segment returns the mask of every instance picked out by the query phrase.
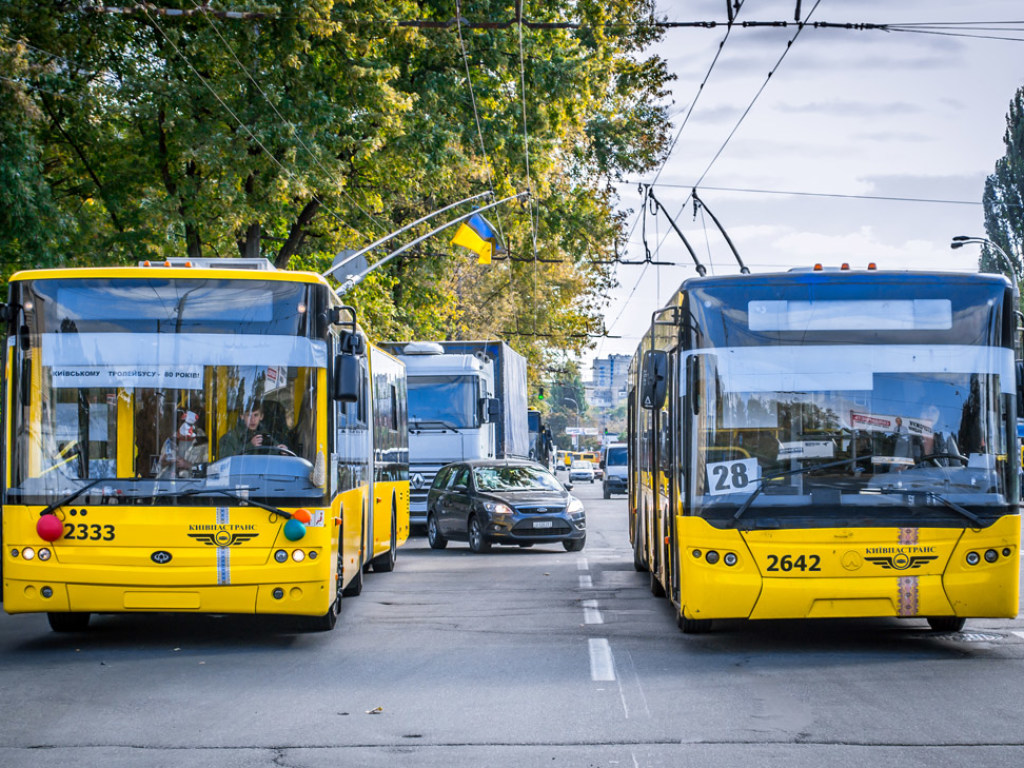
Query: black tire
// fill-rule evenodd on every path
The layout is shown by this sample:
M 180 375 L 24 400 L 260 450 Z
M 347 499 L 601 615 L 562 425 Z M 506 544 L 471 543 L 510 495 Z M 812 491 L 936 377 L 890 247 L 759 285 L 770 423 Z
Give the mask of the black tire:
M 633 544 L 633 560 L 634 570 L 637 572 L 643 572 L 647 571 L 647 565 L 640 552 L 640 533 L 637 525 L 637 530 L 634 531 Z M 640 522 L 637 518 L 636 523 Z
M 710 632 L 712 627 L 712 620 L 708 619 L 694 619 L 686 618 L 680 610 L 677 620 L 677 624 L 680 630 L 685 634 L 704 634 Z
M 929 617 L 927 620 L 930 627 L 933 631 L 940 632 L 958 632 L 962 630 L 966 622 L 966 618 L 951 616 L 944 616 L 942 617 Z
M 47 616 L 51 629 L 56 632 L 81 632 L 87 630 L 91 615 L 90 613 L 72 612 L 74 613 L 48 613 Z
M 607 500 L 611 498 L 611 492 L 607 486 L 606 484 L 603 488 L 603 497 L 606 501 Z
M 335 598 L 325 614 L 321 616 L 309 617 L 306 623 L 310 631 L 320 632 L 333 630 L 336 625 L 338 617 L 341 612 L 343 591 L 342 585 L 343 581 L 343 559 L 342 538 L 339 532 L 338 551 L 338 558 L 336 572 L 336 591 Z
M 448 539 L 439 531 L 434 513 L 429 513 L 427 520 L 426 533 L 429 546 L 433 549 L 441 550 L 446 548 L 448 544 Z
M 653 596 L 660 598 L 666 597 L 666 592 L 664 587 L 660 581 L 657 575 L 654 571 L 650 571 L 650 591 Z
M 586 542 L 586 537 L 573 540 L 565 540 L 562 542 L 564 549 L 568 552 L 576 552 L 581 551 L 584 549 Z
M 355 597 L 360 595 L 363 587 L 364 577 L 364 569 L 361 567 L 357 567 L 355 576 L 344 589 L 342 593 L 344 597 Z
M 396 563 L 397 553 L 397 518 L 395 509 L 393 504 L 391 523 L 391 531 L 390 542 L 388 551 L 379 555 L 371 561 L 374 572 L 380 573 L 393 571 Z
M 472 515 L 469 519 L 467 529 L 467 535 L 469 543 L 469 547 L 475 554 L 483 554 L 489 552 L 491 548 L 491 543 L 486 538 L 481 524 L 479 519 L 476 515 Z

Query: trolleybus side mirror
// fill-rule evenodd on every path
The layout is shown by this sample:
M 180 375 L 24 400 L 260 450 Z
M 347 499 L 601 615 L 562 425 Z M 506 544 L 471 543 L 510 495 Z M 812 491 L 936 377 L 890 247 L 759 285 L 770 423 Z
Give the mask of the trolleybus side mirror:
M 668 356 L 666 352 L 661 350 L 651 350 L 644 353 L 642 369 L 641 392 L 641 404 L 644 409 L 651 410 L 659 410 L 664 406 L 667 393 L 668 375 Z
M 360 373 L 359 359 L 355 354 L 343 353 L 335 356 L 334 367 L 333 397 L 335 401 L 356 403 L 359 398 Z
M 1018 419 L 1024 418 L 1024 360 L 1015 360 L 1016 380 L 1017 414 Z
M 357 332 L 353 331 L 342 331 L 339 335 L 339 348 L 342 354 L 347 354 L 355 356 L 361 356 L 365 354 L 366 350 L 366 345 L 364 337 Z

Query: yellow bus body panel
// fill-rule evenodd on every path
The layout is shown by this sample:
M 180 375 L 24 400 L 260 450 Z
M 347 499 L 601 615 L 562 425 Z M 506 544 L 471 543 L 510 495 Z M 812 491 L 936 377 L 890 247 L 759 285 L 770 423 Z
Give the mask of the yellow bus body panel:
M 1008 515 L 986 529 L 933 528 L 835 528 L 741 531 L 716 529 L 699 517 L 677 517 L 680 538 L 680 608 L 687 619 L 727 618 L 773 619 L 844 617 L 918 617 L 945 616 L 1015 618 L 1019 608 L 1020 516 Z M 968 553 L 977 552 L 981 562 L 972 566 L 966 561 Z M 996 562 L 986 562 L 985 553 L 991 550 L 997 554 Z M 736 555 L 736 565 L 725 565 L 726 554 Z M 708 563 L 707 551 L 717 552 L 717 563 Z
M 408 540 L 410 524 L 409 519 L 409 482 L 405 481 L 376 481 L 375 486 L 374 536 L 373 557 L 387 552 L 390 548 L 392 510 L 394 507 L 396 532 L 396 546 L 400 547 Z
M 299 541 L 289 541 L 284 534 L 284 518 L 257 507 L 225 507 L 216 509 L 89 506 L 86 510 L 68 505 L 56 513 L 65 525 L 65 534 L 52 544 L 44 541 L 36 534 L 37 507 L 6 506 L 4 510 L 4 608 L 8 613 L 73 611 L 78 612 L 178 611 L 211 613 L 266 613 L 308 615 L 325 615 L 335 593 L 337 527 L 327 509 L 311 508 L 316 518 Z M 274 553 L 283 549 L 289 556 L 284 563 L 275 562 Z M 37 553 L 45 547 L 52 556 L 43 562 Z M 28 561 L 22 553 L 29 546 L 37 555 Z M 54 591 L 51 598 L 42 597 L 43 586 Z M 285 596 L 277 600 L 271 593 L 279 587 Z M 298 549 L 304 554 L 298 563 L 293 556 Z M 168 553 L 169 561 L 156 553 Z

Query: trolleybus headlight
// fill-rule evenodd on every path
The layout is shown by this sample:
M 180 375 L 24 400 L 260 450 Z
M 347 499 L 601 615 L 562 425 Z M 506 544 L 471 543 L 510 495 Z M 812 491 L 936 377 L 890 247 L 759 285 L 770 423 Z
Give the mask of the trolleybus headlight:
M 292 558 L 296 563 L 301 562 L 305 559 L 305 553 L 301 550 L 295 550 L 292 554 Z
M 286 550 L 277 550 L 274 554 L 275 561 L 279 563 L 283 563 L 287 561 L 288 557 Z
M 277 600 L 283 599 L 284 594 L 284 590 L 279 587 L 273 590 L 272 595 Z
M 311 550 L 308 555 L 308 556 L 311 560 L 315 560 L 318 556 L 318 552 L 314 550 Z
M 713 550 L 709 550 L 706 554 L 705 558 L 708 563 L 714 565 L 719 561 L 719 553 Z
M 35 556 L 35 552 L 33 548 L 29 547 L 25 547 L 22 551 L 22 555 L 25 560 L 32 560 Z
M 729 552 L 724 555 L 723 562 L 728 566 L 734 566 L 737 562 L 737 556 L 733 553 Z
M 53 589 L 49 586 L 45 586 L 40 589 L 40 593 L 43 598 L 48 598 L 52 597 L 53 593 Z
M 966 560 L 969 565 L 977 565 L 980 561 L 980 557 L 977 552 L 969 552 L 966 557 Z
M 694 557 L 698 559 L 702 556 L 702 552 L 698 549 L 694 549 L 692 553 Z
M 51 556 L 51 551 L 46 548 L 41 548 L 38 553 L 38 557 L 40 561 L 48 561 Z
M 1009 548 L 1004 548 L 1002 551 L 1003 556 L 1006 557 L 1010 557 L 1011 553 L 1011 549 Z
M 990 549 L 986 551 L 984 556 L 986 561 L 989 563 L 993 563 L 997 561 L 999 556 L 997 551 L 993 549 Z

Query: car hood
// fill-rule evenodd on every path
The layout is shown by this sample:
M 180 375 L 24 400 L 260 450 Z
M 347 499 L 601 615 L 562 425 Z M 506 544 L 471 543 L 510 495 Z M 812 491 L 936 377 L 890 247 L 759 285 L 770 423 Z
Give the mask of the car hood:
M 568 504 L 570 496 L 568 493 L 561 493 L 554 491 L 526 491 L 522 492 L 508 492 L 481 494 L 481 497 L 513 507 L 531 507 L 546 506 L 553 509 L 563 508 Z

